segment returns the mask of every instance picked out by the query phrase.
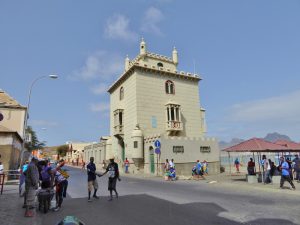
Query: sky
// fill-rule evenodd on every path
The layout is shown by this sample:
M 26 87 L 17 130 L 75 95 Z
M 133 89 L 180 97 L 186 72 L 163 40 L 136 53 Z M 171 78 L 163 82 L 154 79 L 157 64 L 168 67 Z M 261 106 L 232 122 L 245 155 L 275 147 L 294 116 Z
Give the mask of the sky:
M 91 0 L 87 1 L 71 0 L 56 0 L 46 1 L 32 0 L 22 1 L 0 0 L 0 88 L 22 104 L 26 106 L 30 84 L 38 77 L 56 73 L 59 77 L 57 80 L 41 79 L 34 85 L 31 96 L 29 125 L 36 131 L 40 141 L 46 141 L 48 145 L 59 145 L 71 141 L 98 141 L 101 136 L 109 135 L 109 96 L 106 89 L 124 72 L 124 60 L 127 54 L 131 60 L 138 54 L 141 37 L 145 39 L 149 51 L 171 57 L 172 48 L 176 46 L 179 56 L 179 71 L 195 72 L 203 76 L 199 86 L 201 107 L 206 109 L 207 136 L 213 136 L 226 141 L 234 137 L 242 138 L 263 137 L 270 132 L 277 132 L 288 135 L 295 141 L 300 141 L 300 1 L 296 0 L 251 0 L 246 1 L 234 0 L 184 0 L 152 0 L 109 1 Z

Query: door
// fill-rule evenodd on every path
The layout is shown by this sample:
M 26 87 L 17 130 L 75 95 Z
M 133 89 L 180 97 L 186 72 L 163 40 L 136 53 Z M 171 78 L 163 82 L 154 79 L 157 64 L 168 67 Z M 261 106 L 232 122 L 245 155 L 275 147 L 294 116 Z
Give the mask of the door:
M 154 151 L 152 145 L 149 149 L 150 157 L 150 171 L 153 175 L 155 172 L 155 166 L 154 155 Z

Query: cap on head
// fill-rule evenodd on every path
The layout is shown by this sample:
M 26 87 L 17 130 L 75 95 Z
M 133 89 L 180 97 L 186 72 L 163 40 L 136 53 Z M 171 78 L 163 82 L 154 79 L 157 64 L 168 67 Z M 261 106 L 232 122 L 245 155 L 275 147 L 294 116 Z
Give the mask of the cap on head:
M 111 157 L 110 160 L 112 163 L 114 161 L 115 157 Z

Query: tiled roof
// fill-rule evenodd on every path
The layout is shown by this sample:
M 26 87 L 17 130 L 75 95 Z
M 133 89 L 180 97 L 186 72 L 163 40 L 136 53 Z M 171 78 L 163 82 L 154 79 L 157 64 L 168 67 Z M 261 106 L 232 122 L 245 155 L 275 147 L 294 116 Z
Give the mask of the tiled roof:
M 291 141 L 283 140 L 279 140 L 275 142 L 275 144 L 279 144 L 280 145 L 285 146 L 289 149 L 294 150 L 300 150 L 300 143 L 293 142 Z
M 252 138 L 241 143 L 230 147 L 225 149 L 223 149 L 223 151 L 232 152 L 279 152 L 286 151 L 290 150 L 287 147 L 264 140 L 265 139 L 256 138 Z
M 25 107 L 20 104 L 14 99 L 5 92 L 4 91 L 0 89 L 0 107 L 11 108 L 27 108 Z

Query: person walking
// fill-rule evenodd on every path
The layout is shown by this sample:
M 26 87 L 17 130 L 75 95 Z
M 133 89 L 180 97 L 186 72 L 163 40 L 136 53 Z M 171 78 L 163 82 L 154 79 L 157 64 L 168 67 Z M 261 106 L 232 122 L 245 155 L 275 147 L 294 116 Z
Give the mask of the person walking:
M 106 163 L 104 159 L 102 162 L 102 163 L 101 167 L 103 171 L 105 171 L 107 167 L 106 168 Z
M 85 170 L 85 161 L 82 161 L 82 170 Z
M 128 169 L 129 167 L 129 160 L 126 158 L 124 162 L 125 169 L 125 173 L 129 173 Z
M 100 198 L 96 195 L 97 193 L 98 187 L 98 183 L 96 177 L 96 165 L 94 163 L 94 157 L 90 157 L 90 161 L 88 165 L 87 166 L 88 184 L 88 202 L 91 202 L 91 193 L 94 188 L 94 191 L 93 198 L 98 199 Z
M 286 158 L 282 157 L 280 159 L 281 163 L 280 167 L 281 171 L 281 177 L 280 184 L 280 188 L 283 188 L 284 182 L 287 181 L 288 181 L 294 190 L 296 189 L 295 186 L 292 181 L 290 175 L 290 171 L 289 173 L 290 168 L 288 162 L 284 159 Z
M 300 160 L 298 154 L 296 154 L 295 157 L 295 159 L 293 159 L 293 167 L 294 171 L 296 174 L 295 180 L 299 183 L 300 181 Z
M 237 157 L 234 162 L 234 165 L 236 169 L 236 172 L 239 173 L 240 171 L 239 172 L 240 163 Z
M 98 175 L 99 177 L 105 175 L 107 172 L 109 176 L 108 181 L 108 189 L 110 192 L 110 196 L 109 201 L 112 201 L 113 199 L 113 191 L 115 192 L 116 196 L 117 199 L 118 197 L 118 193 L 116 189 L 116 184 L 117 180 L 121 181 L 120 177 L 119 176 L 119 172 L 118 165 L 115 161 L 114 163 L 114 158 L 111 158 L 110 161 L 109 165 L 107 166 L 106 170 L 102 175 Z
M 25 206 L 26 210 L 25 213 L 25 217 L 33 217 L 34 215 L 33 211 L 30 209 L 34 208 L 34 204 L 36 193 L 37 188 L 38 190 L 39 178 L 39 174 L 37 166 L 38 160 L 35 156 L 33 156 L 30 163 L 29 164 L 26 172 L 25 183 L 25 196 L 24 194 Z

